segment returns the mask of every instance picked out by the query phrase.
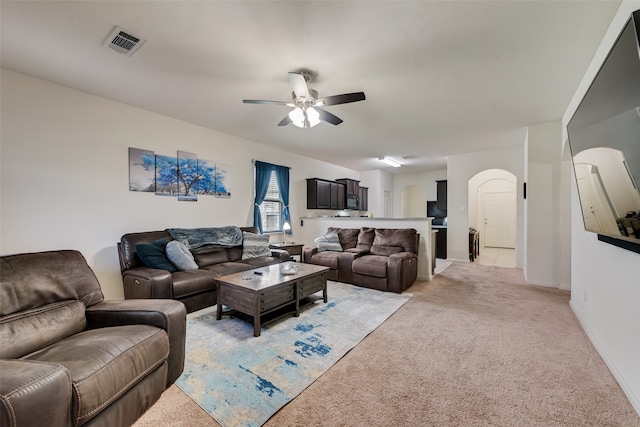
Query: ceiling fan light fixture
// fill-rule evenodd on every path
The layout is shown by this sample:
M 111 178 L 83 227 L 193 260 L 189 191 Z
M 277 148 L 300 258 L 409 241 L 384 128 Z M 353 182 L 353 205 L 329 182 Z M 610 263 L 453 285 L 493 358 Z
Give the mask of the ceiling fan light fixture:
M 304 113 L 302 109 L 298 107 L 297 107 L 291 111 L 288 115 L 294 125 L 298 127 L 303 128 L 304 126 Z
M 395 167 L 401 167 L 402 165 L 398 162 L 390 158 L 385 156 L 385 157 L 378 158 L 378 160 L 383 162 L 390 166 Z
M 320 117 L 320 115 L 318 111 L 312 107 L 308 107 L 306 111 L 307 116 L 310 128 L 315 126 L 321 122 Z

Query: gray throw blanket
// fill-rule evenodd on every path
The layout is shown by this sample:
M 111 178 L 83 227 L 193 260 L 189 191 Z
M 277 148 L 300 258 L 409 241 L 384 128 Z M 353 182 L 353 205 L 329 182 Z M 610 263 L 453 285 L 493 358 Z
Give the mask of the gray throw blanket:
M 226 227 L 204 228 L 194 228 L 190 229 L 178 228 L 165 229 L 174 239 L 184 243 L 190 250 L 205 247 L 230 247 L 242 245 L 243 237 L 242 232 L 238 226 L 228 226 Z

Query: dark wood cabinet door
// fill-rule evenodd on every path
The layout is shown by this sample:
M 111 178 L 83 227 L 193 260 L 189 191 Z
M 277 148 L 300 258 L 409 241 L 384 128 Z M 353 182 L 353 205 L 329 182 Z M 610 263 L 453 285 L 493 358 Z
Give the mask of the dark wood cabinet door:
M 329 181 L 317 179 L 307 179 L 307 209 L 331 209 L 331 182 Z
M 368 188 L 366 187 L 359 187 L 359 191 L 360 209 L 362 211 L 367 211 L 368 209 Z
M 345 191 L 345 186 L 339 183 L 336 183 L 335 189 L 337 193 L 337 202 L 336 209 L 341 210 L 345 209 L 346 198 Z
M 318 209 L 330 209 L 332 204 L 331 191 L 331 183 L 326 181 L 317 181 L 317 203 L 316 205 Z
M 436 205 L 438 209 L 445 210 L 447 209 L 447 180 L 439 180 L 441 181 L 436 181 L 437 185 L 437 200 Z

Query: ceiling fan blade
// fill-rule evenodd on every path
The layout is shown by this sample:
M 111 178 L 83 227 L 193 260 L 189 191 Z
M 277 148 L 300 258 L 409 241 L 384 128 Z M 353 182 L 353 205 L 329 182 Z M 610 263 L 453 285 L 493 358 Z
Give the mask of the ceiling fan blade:
M 342 104 L 361 101 L 366 100 L 364 92 L 355 92 L 357 93 L 352 93 L 329 96 L 318 100 L 316 105 L 323 106 Z
M 323 109 L 318 107 L 314 107 L 316 111 L 318 111 L 321 120 L 329 123 L 334 125 L 338 125 L 343 122 L 343 120 L 331 113 Z
M 287 114 L 278 124 L 278 126 L 285 126 L 291 123 L 292 121 L 288 115 Z
M 262 100 L 257 100 L 245 99 L 244 98 L 243 103 L 254 104 L 264 104 L 285 105 L 294 105 L 289 102 L 280 101 Z
M 296 97 L 300 97 L 309 98 L 309 92 L 308 88 L 307 83 L 303 74 L 299 73 L 289 72 L 288 75 L 290 84 Z

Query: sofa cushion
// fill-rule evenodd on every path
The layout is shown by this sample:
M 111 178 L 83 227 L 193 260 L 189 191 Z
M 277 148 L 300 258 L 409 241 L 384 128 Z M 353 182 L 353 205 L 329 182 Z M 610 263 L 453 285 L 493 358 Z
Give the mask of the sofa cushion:
M 390 248 L 382 248 L 385 247 L 398 247 L 401 249 L 397 252 L 393 252 L 391 253 L 406 252 L 417 253 L 417 233 L 415 229 L 389 229 L 377 228 L 375 231 L 375 235 L 372 246 L 371 252 L 374 253 L 374 251 L 380 254 L 385 254 L 389 255 Z M 374 249 L 375 246 L 381 247 L 378 249 Z
M 248 232 L 243 232 L 243 249 L 242 258 L 243 260 L 253 258 L 271 255 L 271 251 L 269 247 L 269 235 L 261 235 Z
M 186 271 L 189 270 L 195 270 L 199 268 L 194 259 L 193 255 L 186 246 L 186 245 L 179 241 L 174 240 L 166 244 L 166 253 L 169 260 L 172 263 L 176 266 L 178 270 Z
M 138 383 L 143 378 L 165 361 L 169 353 L 169 341 L 165 330 L 145 325 L 129 325 L 88 330 L 58 342 L 35 353 L 28 355 L 25 359 L 59 364 L 65 367 L 69 372 L 73 386 L 72 417 L 73 425 L 82 425 L 92 418 Z
M 251 265 L 245 262 L 226 262 L 222 263 L 216 264 L 204 268 L 204 270 L 215 273 L 218 276 L 220 276 L 234 273 L 249 270 L 253 268 Z
M 324 251 L 322 252 L 317 252 L 313 254 L 310 260 L 305 259 L 305 262 L 317 265 L 328 267 L 333 270 L 338 269 L 338 262 L 341 252 L 329 251 Z
M 266 257 L 259 257 L 243 260 L 240 262 L 247 264 L 252 268 L 257 268 L 271 265 L 276 264 L 282 262 L 281 258 L 277 257 L 270 256 Z
M 66 300 L 78 300 L 83 302 L 86 307 L 103 301 L 103 295 L 98 281 L 95 275 L 80 252 L 73 250 L 61 250 L 56 251 L 0 256 L 0 316 L 4 316 Z
M 356 247 L 360 230 L 359 228 L 341 228 L 329 227 L 327 231 L 337 231 L 338 235 L 343 250 L 351 249 Z
M 55 342 L 68 337 L 84 330 L 86 325 L 85 307 L 82 302 L 75 300 L 67 300 L 2 317 L 0 324 L 0 358 L 12 359 L 17 358 L 41 349 Z
M 367 276 L 379 277 L 382 278 L 387 277 L 387 265 L 388 257 L 379 255 L 365 255 L 354 260 L 352 264 L 352 270 L 354 274 L 359 274 Z
M 145 265 L 150 268 L 154 268 L 166 270 L 170 272 L 174 272 L 178 270 L 173 263 L 168 258 L 166 252 L 167 240 L 161 239 L 162 240 L 157 240 L 151 243 L 140 243 L 136 244 L 136 252 Z
M 402 252 L 402 247 L 396 246 L 374 245 L 373 244 L 370 250 L 370 253 L 374 255 L 388 256 L 394 254 Z
M 179 271 L 172 274 L 173 292 L 173 298 L 177 298 L 179 299 L 196 294 L 217 289 L 216 288 L 215 279 L 218 275 L 202 269 L 197 270 Z
M 196 263 L 201 268 L 218 263 L 230 261 L 229 256 L 231 249 L 221 248 L 210 248 L 203 250 L 196 250 L 192 252 Z
M 357 241 L 356 248 L 362 251 L 367 252 L 371 249 L 375 236 L 375 228 L 367 227 L 362 227 L 358 235 Z
M 314 241 L 317 246 L 318 252 L 327 251 L 337 251 L 341 252 L 343 251 L 337 231 L 329 231 L 325 235 L 317 237 Z

